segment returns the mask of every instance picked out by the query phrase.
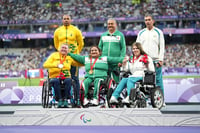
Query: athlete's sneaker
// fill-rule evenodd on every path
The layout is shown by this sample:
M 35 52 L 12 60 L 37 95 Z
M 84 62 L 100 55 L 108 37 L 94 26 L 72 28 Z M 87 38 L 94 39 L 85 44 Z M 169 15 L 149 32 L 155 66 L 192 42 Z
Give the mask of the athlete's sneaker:
M 126 97 L 126 98 L 122 100 L 122 104 L 123 103 L 129 104 L 130 102 L 129 96 Z
M 61 108 L 63 106 L 63 102 L 61 98 L 58 102 L 58 106 L 56 107 Z
M 63 103 L 65 109 L 66 108 L 68 107 L 68 102 L 66 98 L 64 101 L 64 105 Z
M 83 104 L 84 106 L 88 104 L 89 102 L 90 101 L 86 98 L 84 98 L 84 103 Z
M 97 105 L 99 104 L 98 100 L 94 98 L 95 99 L 91 100 L 91 104 L 94 105 L 98 106 Z
M 111 96 L 110 101 L 110 103 L 118 103 L 118 100 L 113 96 Z

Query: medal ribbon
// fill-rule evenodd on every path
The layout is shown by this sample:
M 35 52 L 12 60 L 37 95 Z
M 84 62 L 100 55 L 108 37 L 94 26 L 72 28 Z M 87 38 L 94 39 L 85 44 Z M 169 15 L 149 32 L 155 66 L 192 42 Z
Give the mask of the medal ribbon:
M 134 63 L 134 61 L 138 60 L 138 58 L 142 55 L 138 55 L 140 56 L 136 57 L 136 60 L 135 58 L 134 60 L 135 56 L 133 56 L 132 63 Z
M 92 58 L 90 58 L 90 70 L 93 70 L 93 68 L 98 58 L 97 57 L 92 65 Z
M 64 56 L 62 60 L 62 55 L 60 53 L 60 64 L 63 64 L 64 60 L 65 62 L 66 56 Z

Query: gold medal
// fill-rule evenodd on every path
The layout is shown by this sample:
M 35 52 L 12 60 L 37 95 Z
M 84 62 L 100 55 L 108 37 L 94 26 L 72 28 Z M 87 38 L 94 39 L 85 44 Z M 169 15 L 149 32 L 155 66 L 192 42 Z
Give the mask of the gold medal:
M 93 74 L 93 70 L 91 70 L 90 69 L 89 74 Z

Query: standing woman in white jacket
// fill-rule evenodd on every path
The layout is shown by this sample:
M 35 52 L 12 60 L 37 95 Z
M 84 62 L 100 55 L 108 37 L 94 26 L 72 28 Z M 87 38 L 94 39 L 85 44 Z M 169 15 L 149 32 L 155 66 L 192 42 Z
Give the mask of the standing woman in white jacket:
M 133 56 L 130 57 L 128 61 L 123 63 L 122 66 L 123 70 L 128 70 L 130 71 L 132 75 L 131 75 L 127 78 L 123 78 L 120 82 L 119 84 L 112 95 L 111 100 L 110 98 L 110 103 L 118 103 L 118 100 L 117 100 L 120 95 L 120 94 L 124 88 L 128 88 L 127 89 L 128 96 L 121 102 L 125 103 L 129 103 L 129 97 L 131 90 L 132 89 L 136 89 L 135 87 L 135 83 L 138 81 L 143 79 L 144 75 L 144 71 L 147 70 L 151 71 L 155 71 L 154 65 L 151 57 L 147 56 L 147 55 L 144 51 L 141 44 L 138 42 L 134 42 L 132 46 L 132 50 Z

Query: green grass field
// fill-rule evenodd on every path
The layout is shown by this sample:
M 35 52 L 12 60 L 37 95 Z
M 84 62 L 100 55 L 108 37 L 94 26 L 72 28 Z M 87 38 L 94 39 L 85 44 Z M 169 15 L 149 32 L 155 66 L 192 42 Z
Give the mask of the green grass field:
M 12 78 L 14 79 L 8 78 L 10 79 L 0 79 L 0 81 L 18 81 L 18 85 L 21 86 L 39 86 L 40 80 L 44 80 L 42 79 L 32 79 L 28 80 L 30 79 L 20 78 Z
M 41 80 L 45 80 L 43 79 L 32 79 L 28 80 L 30 79 L 20 78 L 15 78 L 11 79 L 12 78 L 8 79 L 0 79 L 0 81 L 18 81 L 18 85 L 21 86 L 39 86 Z M 179 76 L 175 75 L 177 76 L 164 76 L 164 78 L 200 78 L 200 75 L 198 76 L 199 75 L 195 76 Z

